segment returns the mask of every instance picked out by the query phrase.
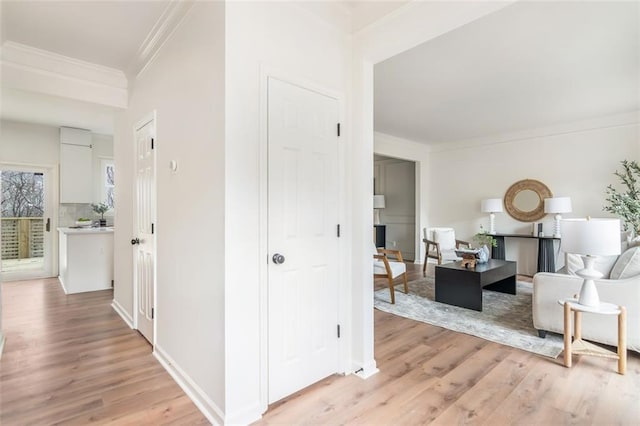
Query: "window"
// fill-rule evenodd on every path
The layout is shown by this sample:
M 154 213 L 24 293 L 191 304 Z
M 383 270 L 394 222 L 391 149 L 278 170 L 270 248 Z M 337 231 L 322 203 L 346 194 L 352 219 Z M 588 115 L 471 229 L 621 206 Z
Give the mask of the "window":
M 103 184 L 102 185 L 103 197 L 104 203 L 108 205 L 110 209 L 113 209 L 115 205 L 114 202 L 115 180 L 115 166 L 113 160 L 102 159 L 101 164 L 101 175 Z

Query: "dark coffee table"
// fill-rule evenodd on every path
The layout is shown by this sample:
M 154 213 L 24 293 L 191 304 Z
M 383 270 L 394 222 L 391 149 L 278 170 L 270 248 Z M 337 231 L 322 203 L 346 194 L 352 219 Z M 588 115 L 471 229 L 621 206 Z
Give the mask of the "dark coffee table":
M 482 311 L 482 288 L 516 295 L 516 262 L 494 259 L 490 259 L 487 263 L 479 264 L 473 269 L 468 269 L 462 266 L 460 261 L 442 265 L 435 266 L 435 301 L 475 310 Z

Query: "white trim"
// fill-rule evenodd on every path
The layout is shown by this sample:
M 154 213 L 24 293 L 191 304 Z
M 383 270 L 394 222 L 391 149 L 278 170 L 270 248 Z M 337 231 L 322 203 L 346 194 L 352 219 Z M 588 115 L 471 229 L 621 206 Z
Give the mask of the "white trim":
M 170 0 L 162 14 L 156 22 L 137 51 L 136 57 L 129 67 L 130 74 L 138 78 L 142 75 L 153 61 L 164 44 L 170 37 L 194 4 L 194 0 Z
M 2 357 L 3 351 L 6 339 L 5 339 L 3 334 L 0 330 L 0 360 Z
M 208 420 L 214 424 L 224 424 L 224 413 L 207 395 L 179 366 L 159 345 L 155 345 L 153 355 L 164 368 L 171 376 Z
M 61 276 L 58 276 L 57 278 L 66 296 L 67 295 L 69 294 L 69 293 L 66 288 L 63 281 Z
M 376 364 L 375 360 L 373 361 L 368 363 L 361 367 L 361 369 L 356 372 L 354 374 L 362 379 L 366 379 L 378 373 L 379 371 Z
M 133 324 L 133 319 L 119 303 L 117 300 L 113 299 L 111 306 L 113 309 L 131 329 L 134 329 Z
M 121 89 L 127 89 L 128 82 L 124 73 L 117 69 L 104 66 L 51 52 L 11 41 L 6 41 L 2 46 L 2 62 L 9 64 L 20 65 L 27 69 L 36 69 L 72 78 L 83 80 Z
M 259 252 L 268 255 L 268 91 L 268 78 L 274 78 L 337 100 L 339 120 L 342 124 L 340 137 L 338 141 L 338 174 L 343 177 L 347 174 L 344 165 L 349 136 L 346 124 L 345 99 L 344 94 L 319 85 L 315 82 L 272 67 L 260 65 L 260 117 L 259 132 L 260 136 L 259 169 L 260 178 L 259 199 Z M 347 203 L 345 190 L 341 185 L 338 203 L 338 219 L 341 225 L 342 235 L 338 240 L 338 322 L 342 325 L 343 335 L 338 341 L 338 373 L 352 372 L 356 369 L 348 371 L 353 364 L 350 360 L 351 356 L 351 340 L 353 335 L 350 316 L 351 293 L 350 253 L 346 245 L 350 239 L 345 231 L 350 228 L 346 209 Z M 268 360 L 268 265 L 264 262 L 260 262 L 259 278 L 260 328 L 260 411 L 265 412 L 268 408 L 268 373 L 269 369 Z

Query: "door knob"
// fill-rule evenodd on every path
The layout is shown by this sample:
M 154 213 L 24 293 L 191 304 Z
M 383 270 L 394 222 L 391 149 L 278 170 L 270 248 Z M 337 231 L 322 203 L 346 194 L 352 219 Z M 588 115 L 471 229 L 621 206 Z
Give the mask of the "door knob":
M 140 242 L 139 238 L 135 238 L 131 240 L 131 244 L 133 245 L 137 245 L 141 243 Z
M 285 262 L 285 257 L 282 255 L 278 253 L 277 253 L 273 255 L 272 259 L 275 264 L 281 264 Z

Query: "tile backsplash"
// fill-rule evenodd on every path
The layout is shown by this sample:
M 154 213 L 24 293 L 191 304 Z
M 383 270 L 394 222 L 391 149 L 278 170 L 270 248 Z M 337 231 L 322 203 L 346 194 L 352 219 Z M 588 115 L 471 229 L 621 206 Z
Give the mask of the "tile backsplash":
M 93 220 L 97 220 L 100 219 L 100 215 L 93 212 L 91 204 L 60 204 L 59 209 L 59 227 L 65 227 L 74 226 L 77 219 L 80 218 L 89 218 Z M 112 226 L 113 222 L 113 217 L 106 217 L 108 226 Z

